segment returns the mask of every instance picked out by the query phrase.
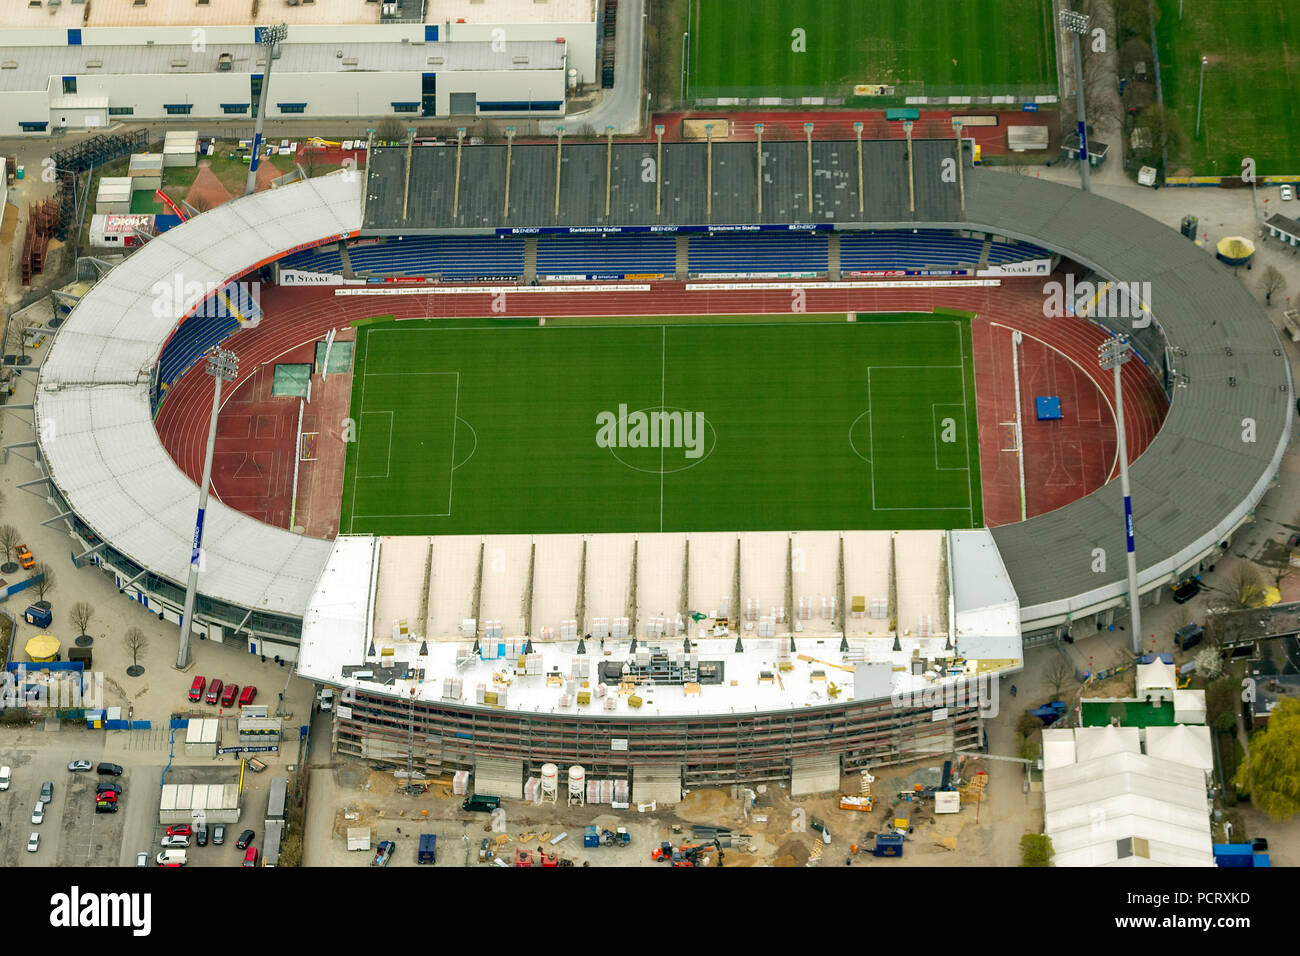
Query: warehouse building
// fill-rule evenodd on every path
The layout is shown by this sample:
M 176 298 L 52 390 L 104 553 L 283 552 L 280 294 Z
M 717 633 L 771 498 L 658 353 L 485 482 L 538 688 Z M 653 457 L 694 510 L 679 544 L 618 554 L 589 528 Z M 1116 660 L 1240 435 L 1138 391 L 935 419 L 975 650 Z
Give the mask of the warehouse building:
M 564 114 L 566 92 L 598 82 L 598 17 L 596 0 L 510 0 L 489 5 L 468 1 L 384 3 L 309 0 L 296 6 L 262 4 L 249 24 L 249 3 L 218 0 L 181 6 L 125 0 L 98 0 L 93 4 L 52 0 L 0 0 L 6 26 L 0 29 L 0 135 L 47 135 L 58 130 L 95 128 L 126 120 L 221 119 L 255 116 L 265 63 L 260 33 L 267 25 L 287 23 L 290 30 L 274 66 L 267 118 L 306 117 L 329 119 L 400 117 L 556 117 Z

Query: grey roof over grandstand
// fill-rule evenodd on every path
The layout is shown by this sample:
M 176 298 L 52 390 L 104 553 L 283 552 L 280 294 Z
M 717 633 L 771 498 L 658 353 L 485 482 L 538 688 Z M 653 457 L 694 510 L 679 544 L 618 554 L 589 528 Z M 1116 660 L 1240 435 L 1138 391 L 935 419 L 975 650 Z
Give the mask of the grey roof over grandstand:
M 410 150 L 410 190 L 406 193 L 407 149 L 394 147 L 374 149 L 363 231 L 392 234 L 484 230 L 506 227 L 825 223 L 905 224 L 958 219 L 961 210 L 954 163 L 950 165 L 944 182 L 944 159 L 956 159 L 952 140 L 913 140 L 916 212 L 909 211 L 908 165 L 905 145 L 899 142 L 862 142 L 863 213 L 859 215 L 857 144 L 853 141 L 812 142 L 812 212 L 808 206 L 808 146 L 802 141 L 764 142 L 763 213 L 758 213 L 757 150 L 755 143 L 715 142 L 712 146 L 712 205 L 708 200 L 708 146 L 703 143 L 664 143 L 658 185 L 652 178 L 658 150 L 655 143 L 615 143 L 609 153 L 604 143 L 566 143 L 561 147 L 559 209 L 556 215 L 556 145 L 523 143 L 510 149 L 509 214 L 503 217 L 507 153 L 505 144 L 461 147 L 459 194 L 456 190 L 457 146 L 417 146 Z M 610 215 L 605 217 L 606 156 L 610 165 Z M 661 213 L 655 216 L 656 187 L 660 189 Z
M 1289 367 L 1273 324 L 1243 283 L 1202 249 L 1170 229 L 1127 206 L 1062 185 L 975 168 L 967 172 L 967 219 L 1010 237 L 1029 239 L 1062 252 L 1113 280 L 1151 282 L 1149 306 L 1174 351 L 1170 362 L 1189 381 L 1175 390 L 1168 417 L 1152 444 L 1130 468 L 1140 586 L 1164 581 L 1216 544 L 1249 514 L 1275 476 L 1289 436 L 1294 398 Z M 1068 604 L 1060 612 L 1078 612 L 1122 583 L 1125 573 L 1124 507 L 1118 481 L 1064 508 L 993 532 L 1024 609 Z M 1093 548 L 1106 550 L 1106 572 L 1093 572 Z M 1255 422 L 1253 440 L 1248 440 L 1246 418 Z M 1066 603 L 1062 594 L 1080 595 Z

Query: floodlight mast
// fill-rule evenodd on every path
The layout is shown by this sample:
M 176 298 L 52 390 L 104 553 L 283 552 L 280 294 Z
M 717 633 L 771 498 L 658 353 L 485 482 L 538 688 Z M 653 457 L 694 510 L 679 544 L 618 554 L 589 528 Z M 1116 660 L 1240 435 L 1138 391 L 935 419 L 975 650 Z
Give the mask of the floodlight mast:
M 1090 16 L 1071 10 L 1061 10 L 1059 18 L 1060 26 L 1072 35 L 1077 103 L 1081 187 L 1086 192 L 1090 190 L 1089 156 L 1087 146 L 1086 113 L 1084 87 L 1084 78 L 1080 37 L 1089 33 L 1090 27 Z
M 1122 493 L 1124 501 L 1125 536 L 1131 632 L 1131 647 L 1135 654 L 1141 654 L 1143 649 L 1136 567 L 1135 542 L 1124 415 L 1121 388 L 1121 367 L 1131 359 L 1132 352 L 1128 335 L 1118 334 L 1098 346 L 1100 368 L 1113 370 L 1118 450 Z
M 200 568 L 203 530 L 214 452 L 218 415 L 223 382 L 232 381 L 237 377 L 239 360 L 237 355 L 229 350 L 216 348 L 208 353 L 206 372 L 215 379 L 212 406 L 202 479 L 200 484 L 197 516 L 193 539 L 184 606 L 181 622 L 176 669 L 183 670 L 189 666 L 189 646 L 192 633 L 192 618 L 196 597 L 198 576 Z
M 259 43 L 263 48 L 265 56 L 265 71 L 262 78 L 249 171 L 246 181 L 245 195 L 250 195 L 256 191 L 256 181 L 263 138 L 263 131 L 269 96 L 268 94 L 273 61 L 279 54 L 279 45 L 287 36 L 287 24 L 282 23 L 278 25 L 261 28 Z

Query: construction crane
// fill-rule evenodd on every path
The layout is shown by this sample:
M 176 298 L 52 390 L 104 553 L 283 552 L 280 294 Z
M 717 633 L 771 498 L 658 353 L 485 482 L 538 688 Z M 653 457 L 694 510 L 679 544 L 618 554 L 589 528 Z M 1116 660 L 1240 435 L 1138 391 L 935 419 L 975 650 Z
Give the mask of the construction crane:
M 796 657 L 804 662 L 816 663 L 835 668 L 855 674 L 855 668 L 818 659 L 806 655 L 800 654 Z

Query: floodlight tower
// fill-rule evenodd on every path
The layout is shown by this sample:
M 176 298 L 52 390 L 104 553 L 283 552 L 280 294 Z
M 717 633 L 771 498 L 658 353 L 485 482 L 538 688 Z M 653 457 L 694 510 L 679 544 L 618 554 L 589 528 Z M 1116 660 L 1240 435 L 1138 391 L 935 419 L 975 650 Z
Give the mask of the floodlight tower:
M 1060 27 L 1072 34 L 1077 102 L 1078 124 L 1078 131 L 1080 139 L 1081 187 L 1084 191 L 1090 191 L 1089 157 L 1087 147 L 1086 119 L 1083 71 L 1080 37 L 1089 33 L 1091 19 L 1088 15 L 1069 10 L 1060 10 Z
M 214 393 L 204 465 L 199 491 L 199 499 L 183 613 L 181 621 L 176 668 L 183 671 L 189 664 L 189 645 L 192 632 L 192 618 L 196 597 L 204 523 L 214 452 L 218 414 L 223 382 L 232 381 L 237 377 L 239 359 L 235 353 L 225 349 L 215 348 L 207 354 L 207 371 L 214 379 Z
M 1100 368 L 1113 370 L 1118 449 L 1122 492 L 1124 501 L 1126 552 L 1131 628 L 1131 645 L 1134 652 L 1139 654 L 1143 651 L 1136 569 L 1135 542 L 1123 404 L 1121 390 L 1121 368 L 1131 357 L 1132 353 L 1130 341 L 1126 335 L 1118 334 L 1098 346 Z
M 256 190 L 256 180 L 263 137 L 264 122 L 268 104 L 268 94 L 273 60 L 279 56 L 279 45 L 287 36 L 287 24 L 282 23 L 278 25 L 261 28 L 259 43 L 263 49 L 265 57 L 265 71 L 262 78 L 249 173 L 246 182 L 245 195 L 251 195 Z

